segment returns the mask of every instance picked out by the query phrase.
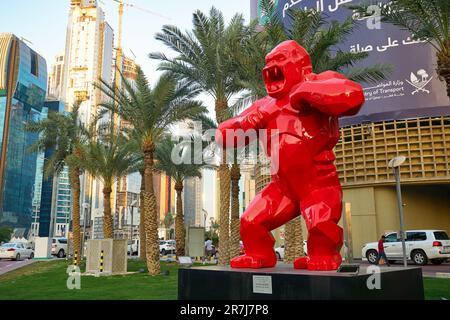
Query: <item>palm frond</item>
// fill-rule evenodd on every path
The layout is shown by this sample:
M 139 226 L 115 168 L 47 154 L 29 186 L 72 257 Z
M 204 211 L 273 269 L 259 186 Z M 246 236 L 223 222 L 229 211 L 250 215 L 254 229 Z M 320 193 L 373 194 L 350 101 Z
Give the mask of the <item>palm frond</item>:
M 144 144 L 150 142 L 157 145 L 159 139 L 167 132 L 172 125 L 180 121 L 204 114 L 207 110 L 200 102 L 194 99 L 199 93 L 199 86 L 188 79 L 179 79 L 172 73 L 165 73 L 157 80 L 155 85 L 152 88 L 141 68 L 137 68 L 137 76 L 134 85 L 126 84 L 118 91 L 113 85 L 101 81 L 96 85 L 105 95 L 108 99 L 99 104 L 101 108 L 110 112 L 115 112 L 122 120 L 126 121 L 130 124 L 127 128 L 122 128 L 122 134 L 127 137 L 130 141 L 134 141 L 134 148 L 136 153 L 140 153 Z M 96 128 L 100 128 L 97 124 Z
M 357 63 L 362 61 L 368 57 L 368 53 L 359 53 L 355 54 L 343 52 L 338 48 L 340 43 L 344 42 L 348 36 L 355 32 L 357 26 L 351 18 L 342 22 L 332 21 L 328 23 L 326 17 L 323 13 L 312 10 L 291 9 L 286 12 L 291 22 L 285 27 L 275 12 L 275 8 L 271 0 L 261 0 L 260 9 L 268 19 L 264 24 L 264 29 L 249 37 L 244 39 L 243 48 L 238 55 L 235 55 L 235 60 L 239 62 L 238 69 L 239 85 L 249 91 L 241 93 L 232 105 L 229 114 L 234 114 L 244 108 L 255 99 L 260 98 L 266 95 L 265 85 L 261 75 L 261 71 L 265 65 L 265 57 L 274 47 L 284 40 L 291 39 L 296 41 L 304 47 L 310 54 L 314 72 L 319 73 L 330 70 L 348 74 L 355 80 L 361 82 L 372 82 L 386 79 L 392 69 L 391 65 L 378 64 L 364 68 L 356 68 Z
M 237 75 L 237 63 L 232 53 L 240 50 L 242 40 L 248 33 L 242 15 L 235 15 L 227 25 L 222 13 L 213 6 L 207 14 L 198 10 L 193 13 L 192 30 L 183 32 L 174 26 L 166 26 L 156 35 L 156 39 L 160 41 L 175 53 L 175 58 L 170 58 L 162 53 L 150 53 L 150 58 L 159 60 L 161 62 L 158 69 L 167 72 L 180 81 L 185 81 L 191 88 L 196 85 L 196 90 L 200 89 L 217 100 L 228 101 L 232 95 L 242 90 Z
M 32 121 L 28 122 L 25 127 L 26 131 L 37 133 L 39 138 L 26 151 L 30 153 L 37 152 L 46 152 L 50 155 L 44 164 L 44 174 L 46 178 L 54 174 L 59 174 L 67 164 L 69 158 L 73 153 L 77 146 L 86 142 L 89 138 L 89 132 L 85 126 L 79 119 L 79 105 L 73 105 L 72 112 L 61 113 L 53 111 L 49 112 L 47 118 L 36 122 Z
M 381 64 L 376 64 L 371 66 L 358 68 L 358 67 L 347 69 L 344 73 L 347 77 L 347 78 L 356 82 L 365 83 L 376 83 L 386 79 L 386 75 L 391 73 L 393 68 L 391 65 Z
M 450 37 L 450 2 L 447 0 L 394 0 L 380 7 L 380 13 L 382 21 L 396 25 L 403 29 L 408 31 L 413 34 L 414 39 L 426 38 L 429 43 L 438 51 L 444 49 Z M 363 17 L 368 15 L 368 7 L 372 5 L 378 5 L 377 1 L 366 1 L 361 4 L 347 6 Z
M 196 150 L 193 143 L 187 141 L 187 143 L 174 143 L 175 138 L 170 136 L 165 136 L 157 146 L 155 153 L 156 162 L 155 169 L 164 172 L 168 175 L 181 182 L 190 177 L 197 177 L 201 178 L 201 169 L 205 166 L 201 159 L 203 150 Z M 175 163 L 173 156 L 174 153 L 182 156 L 184 161 L 181 163 Z M 197 157 L 200 157 L 201 162 L 195 161 Z

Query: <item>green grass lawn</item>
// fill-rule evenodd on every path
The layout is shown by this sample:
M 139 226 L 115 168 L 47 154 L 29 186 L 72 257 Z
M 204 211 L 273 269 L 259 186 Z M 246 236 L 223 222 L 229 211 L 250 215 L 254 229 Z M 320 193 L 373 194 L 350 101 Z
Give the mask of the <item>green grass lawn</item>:
M 178 275 L 176 263 L 162 263 L 162 270 L 170 271 L 168 276 L 161 275 L 153 277 L 143 273 L 139 273 L 123 276 L 100 277 L 82 276 L 81 281 L 81 290 L 68 290 L 66 286 L 67 277 L 66 270 L 69 262 L 62 260 L 57 261 L 43 261 L 32 264 L 0 276 L 0 300 L 55 299 L 72 300 L 79 299 L 106 300 L 110 299 L 119 300 L 172 300 L 177 299 L 177 281 Z M 439 299 L 443 297 L 450 299 L 450 279 L 424 278 L 425 293 L 426 299 Z M 128 271 L 135 272 L 142 268 L 146 271 L 145 262 L 131 259 L 128 263 Z M 84 271 L 84 265 L 80 269 Z
M 61 299 L 65 300 L 86 299 L 105 300 L 109 299 L 120 300 L 168 300 L 177 299 L 177 281 L 178 275 L 176 263 L 161 263 L 162 270 L 169 270 L 169 276 L 150 276 L 145 273 L 138 273 L 129 275 L 104 277 L 81 276 L 81 290 L 68 290 L 66 284 L 68 276 L 66 272 L 68 261 L 62 261 L 43 261 L 32 264 L 0 276 L 0 300 L 16 299 L 20 300 L 35 299 Z M 128 272 L 135 272 L 142 268 L 146 269 L 144 261 L 129 260 L 128 265 Z M 83 264 L 80 271 L 84 271 Z
M 434 278 L 424 278 L 425 299 L 430 300 L 438 300 L 442 298 L 450 299 L 450 279 Z

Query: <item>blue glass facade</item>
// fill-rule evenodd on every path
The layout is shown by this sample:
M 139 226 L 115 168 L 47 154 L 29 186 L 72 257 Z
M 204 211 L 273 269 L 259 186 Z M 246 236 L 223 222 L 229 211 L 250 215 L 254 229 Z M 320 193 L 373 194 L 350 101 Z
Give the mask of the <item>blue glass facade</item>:
M 0 91 L 0 134 L 2 138 L 0 149 L 6 161 L 2 161 L 1 166 L 3 179 L 2 184 L 0 208 L 0 225 L 9 225 L 15 227 L 29 227 L 33 217 L 33 198 L 36 206 L 36 199 L 40 198 L 41 188 L 39 184 L 35 189 L 35 182 L 42 179 L 42 172 L 36 172 L 38 166 L 42 171 L 42 156 L 28 151 L 29 146 L 38 138 L 37 134 L 28 132 L 25 127 L 26 123 L 32 120 L 42 119 L 46 114 L 43 109 L 46 94 L 47 74 L 46 61 L 23 42 L 12 36 L 10 46 L 6 56 L 0 57 L 3 61 L 7 61 L 7 67 L 6 71 L 8 81 L 7 86 L 8 90 Z M 3 140 L 6 135 L 7 145 Z M 12 56 L 11 52 L 17 53 Z
M 61 229 L 65 230 L 70 220 L 70 190 L 68 203 L 61 204 L 59 200 L 59 194 L 65 194 L 68 184 L 68 174 L 66 166 L 59 176 L 56 185 L 54 185 L 54 177 L 52 176 L 42 179 L 42 191 L 40 195 L 40 206 L 38 216 L 36 220 L 39 224 L 39 231 L 38 235 L 41 237 L 48 237 L 51 232 L 51 223 L 53 223 L 53 235 L 58 236 L 64 236 L 57 230 L 61 231 Z M 47 115 L 50 111 L 57 112 L 64 112 L 64 104 L 59 101 L 46 101 L 43 110 L 43 115 Z M 54 208 L 53 197 L 54 188 L 56 191 L 56 217 L 52 217 Z M 52 157 L 53 150 L 48 148 L 45 152 L 45 159 Z
M 55 236 L 65 236 L 65 232 L 69 229 L 71 218 L 71 187 L 69 181 L 69 174 L 68 167 L 65 167 L 58 177 L 57 196 L 57 200 L 55 226 Z
M 53 180 L 53 176 L 49 176 L 47 179 L 43 179 L 42 184 L 42 189 L 40 201 L 40 206 L 39 213 L 36 219 L 39 227 L 38 232 L 39 237 L 48 237 L 50 233 L 51 218 L 52 210 L 52 198 Z M 47 150 L 45 154 L 45 158 L 51 156 L 51 151 Z

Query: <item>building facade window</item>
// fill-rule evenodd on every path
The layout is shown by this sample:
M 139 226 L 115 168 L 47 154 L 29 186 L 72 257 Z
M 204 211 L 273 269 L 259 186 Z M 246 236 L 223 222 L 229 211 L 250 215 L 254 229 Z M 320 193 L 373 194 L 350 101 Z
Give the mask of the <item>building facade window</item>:
M 30 69 L 31 74 L 37 77 L 38 77 L 38 57 L 37 53 L 31 50 L 30 49 L 31 67 L 31 71 Z

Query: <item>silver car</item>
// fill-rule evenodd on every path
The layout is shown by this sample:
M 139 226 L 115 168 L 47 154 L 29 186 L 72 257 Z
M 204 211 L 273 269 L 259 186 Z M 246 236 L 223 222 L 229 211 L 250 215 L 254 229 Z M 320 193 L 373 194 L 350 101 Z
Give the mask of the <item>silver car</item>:
M 32 259 L 34 258 L 34 251 L 31 247 L 26 244 L 20 243 L 6 243 L 0 246 L 0 259 L 7 259 L 20 260 L 25 258 Z

